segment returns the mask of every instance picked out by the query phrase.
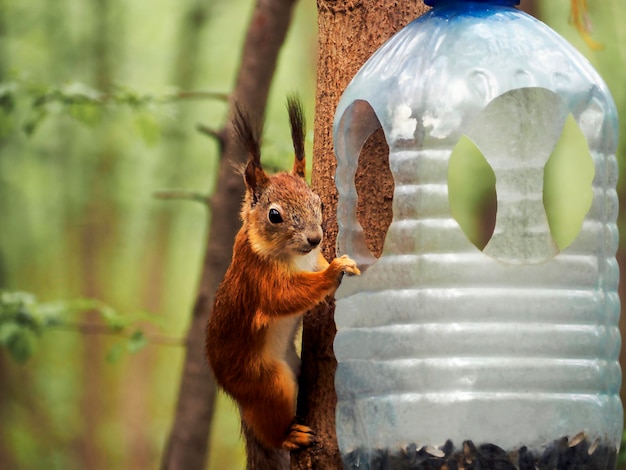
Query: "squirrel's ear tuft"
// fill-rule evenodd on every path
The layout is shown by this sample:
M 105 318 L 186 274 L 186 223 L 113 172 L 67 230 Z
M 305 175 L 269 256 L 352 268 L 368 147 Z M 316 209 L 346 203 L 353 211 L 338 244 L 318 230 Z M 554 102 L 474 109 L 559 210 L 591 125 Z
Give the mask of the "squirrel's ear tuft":
M 295 157 L 293 169 L 294 174 L 303 178 L 305 177 L 305 171 L 306 165 L 304 144 L 305 140 L 306 128 L 304 114 L 302 104 L 298 96 L 294 94 L 288 96 L 287 101 L 287 106 L 291 130 L 292 139 L 295 153 Z
M 235 139 L 238 144 L 248 155 L 248 160 L 244 172 L 244 180 L 246 184 L 246 188 L 250 193 L 253 207 L 270 180 L 262 167 L 260 157 L 260 126 L 252 126 L 250 117 L 240 104 L 236 102 L 234 104 L 232 122 Z
M 260 198 L 263 192 L 269 184 L 269 177 L 262 168 L 254 159 L 250 158 L 244 170 L 244 179 L 246 186 L 246 188 L 250 195 L 251 206 L 254 207 Z
M 232 126 L 235 140 L 242 150 L 246 152 L 249 160 L 253 160 L 260 168 L 260 139 L 261 129 L 259 125 L 252 125 L 250 116 L 238 102 L 233 103 Z

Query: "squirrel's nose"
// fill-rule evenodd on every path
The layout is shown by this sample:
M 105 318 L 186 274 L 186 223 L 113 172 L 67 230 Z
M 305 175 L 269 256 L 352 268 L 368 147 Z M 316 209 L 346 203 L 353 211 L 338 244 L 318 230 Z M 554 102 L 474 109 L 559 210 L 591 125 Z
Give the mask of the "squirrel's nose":
M 307 237 L 307 240 L 310 245 L 314 248 L 315 248 L 319 245 L 321 241 L 321 237 L 319 235 L 315 235 L 313 236 Z

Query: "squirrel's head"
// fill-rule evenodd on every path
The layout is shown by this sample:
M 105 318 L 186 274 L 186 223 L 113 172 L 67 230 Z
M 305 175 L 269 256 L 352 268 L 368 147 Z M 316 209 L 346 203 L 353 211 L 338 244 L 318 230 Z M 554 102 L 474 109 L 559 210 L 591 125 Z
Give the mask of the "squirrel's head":
M 238 140 L 248 154 L 248 160 L 244 172 L 246 194 L 241 213 L 244 225 L 247 229 L 252 248 L 260 255 L 281 258 L 305 255 L 318 247 L 323 238 L 321 200 L 309 187 L 305 180 L 305 154 L 304 150 L 305 124 L 301 103 L 294 97 L 289 97 L 287 103 L 295 154 L 294 164 L 291 172 L 284 172 L 269 176 L 263 169 L 260 160 L 260 131 L 253 129 L 248 118 L 239 107 L 235 107 L 234 127 Z

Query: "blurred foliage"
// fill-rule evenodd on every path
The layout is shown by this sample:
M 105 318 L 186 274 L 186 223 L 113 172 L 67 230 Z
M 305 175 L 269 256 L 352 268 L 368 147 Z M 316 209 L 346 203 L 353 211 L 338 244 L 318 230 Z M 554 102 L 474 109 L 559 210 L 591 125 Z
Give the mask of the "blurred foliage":
M 7 136 L 14 130 L 20 115 L 25 115 L 20 127 L 28 135 L 32 135 L 48 116 L 67 115 L 79 122 L 92 127 L 102 124 L 102 115 L 117 108 L 126 107 L 135 112 L 135 127 L 146 144 L 154 146 L 160 135 L 160 126 L 155 117 L 157 106 L 190 99 L 215 99 L 225 101 L 229 98 L 227 94 L 204 91 L 172 90 L 162 95 L 147 94 L 121 86 L 113 86 L 109 93 L 98 90 L 76 81 L 59 87 L 22 78 L 17 78 L 0 84 L 0 139 Z M 23 110 L 15 109 L 22 103 Z
M 626 77 L 626 17 L 622 14 L 624 6 L 622 0 L 607 0 L 588 2 L 581 0 L 572 0 L 572 4 L 577 4 L 584 9 L 579 10 L 579 16 L 572 15 L 566 2 L 542 0 L 538 2 L 540 17 L 569 41 L 588 58 L 607 84 L 615 101 L 620 118 L 619 139 L 617 153 L 620 175 L 618 182 L 618 194 L 623 195 L 625 190 L 626 152 L 626 89 L 625 85 Z M 624 211 L 623 197 L 620 197 L 621 204 L 618 222 L 620 237 L 619 255 L 623 261 L 623 254 L 626 247 L 626 219 L 623 215 Z M 618 462 L 618 469 L 626 469 L 626 434 L 624 434 Z M 622 335 L 624 335 L 625 317 L 623 307 L 620 322 Z M 624 352 L 620 356 L 622 370 L 624 367 Z M 625 388 L 622 384 L 622 403 L 625 398 Z M 626 300 L 621 298 L 622 306 Z M 581 26 L 584 31 L 581 35 Z
M 471 242 L 482 251 L 491 237 L 495 223 L 495 213 L 497 208 L 495 185 L 496 178 L 493 170 L 477 146 L 466 136 L 462 136 L 454 148 L 449 160 L 448 169 L 448 194 L 451 213 Z
M 144 331 L 143 327 L 147 324 L 156 326 L 159 320 L 147 313 L 121 314 L 100 300 L 88 299 L 67 300 L 39 303 L 32 293 L 0 291 L 0 347 L 4 347 L 17 363 L 24 363 L 38 350 L 41 337 L 52 329 L 87 334 L 106 334 L 124 337 L 109 351 L 108 358 L 110 362 L 117 362 L 125 352 L 136 353 L 146 346 L 150 338 Z M 160 344 L 181 345 L 183 340 L 161 336 L 153 336 L 153 341 Z M 97 312 L 101 323 L 82 322 L 77 318 L 87 312 Z
M 0 290 L 0 461 L 5 469 L 157 468 L 174 409 L 183 356 L 182 347 L 144 347 L 159 341 L 145 321 L 156 324 L 174 338 L 184 337 L 193 304 L 206 237 L 207 211 L 203 205 L 154 200 L 153 194 L 165 188 L 180 188 L 189 194 L 212 192 L 219 147 L 194 130 L 198 123 L 219 130 L 227 107 L 221 96 L 232 88 L 252 1 L 146 0 L 84 2 L 80 0 L 0 0 Z M 296 90 L 303 96 L 309 124 L 313 122 L 315 79 L 315 1 L 300 1 L 269 99 L 262 153 L 266 167 L 288 168 L 292 151 L 284 104 L 285 94 Z M 625 64 L 626 34 L 620 0 L 605 0 L 588 4 L 591 35 L 604 49 L 591 51 L 570 19 L 569 0 L 539 0 L 540 16 L 587 55 L 607 81 L 623 116 L 626 112 Z M 238 469 L 244 467 L 237 412 L 231 401 L 220 394 L 211 441 L 210 469 Z M 626 119 L 621 122 L 620 162 L 623 158 Z M 468 199 L 485 197 L 476 191 L 468 193 Z M 95 326 L 98 332 L 75 333 Z M 310 156 L 311 125 L 306 149 Z M 216 95 L 193 90 L 218 90 Z M 148 311 L 154 315 L 123 313 Z M 488 180 L 481 186 L 491 191 Z
M 581 230 L 584 218 L 592 206 L 593 194 L 592 184 L 595 174 L 595 167 L 586 138 L 570 113 L 567 119 L 562 134 L 545 166 L 544 197 L 544 204 L 552 235 L 559 249 L 563 250 L 573 242 Z
M 184 349 L 176 346 L 187 332 L 207 236 L 208 206 L 178 201 L 175 194 L 200 201 L 213 191 L 219 154 L 217 143 L 196 131 L 197 124 L 220 130 L 227 107 L 225 97 L 232 89 L 253 0 L 216 1 L 190 0 L 101 0 L 97 2 L 28 0 L 0 0 L 0 287 L 2 291 L 0 333 L 0 467 L 10 469 L 157 468 L 175 410 Z M 262 156 L 268 167 L 288 168 L 292 153 L 285 104 L 285 94 L 296 90 L 304 99 L 308 120 L 312 123 L 315 74 L 315 3 L 303 0 L 294 15 L 295 24 L 282 51 L 267 110 Z M 243 455 L 237 410 L 230 400 L 219 397 L 207 469 L 242 469 Z M 168 201 L 155 199 L 157 192 Z

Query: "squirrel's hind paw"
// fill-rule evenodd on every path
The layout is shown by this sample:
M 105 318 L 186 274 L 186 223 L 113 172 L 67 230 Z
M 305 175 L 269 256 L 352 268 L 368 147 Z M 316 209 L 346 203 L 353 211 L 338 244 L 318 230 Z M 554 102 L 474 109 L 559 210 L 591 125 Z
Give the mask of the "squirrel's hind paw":
M 296 424 L 291 424 L 287 438 L 283 441 L 282 446 L 285 449 L 291 451 L 307 447 L 315 443 L 316 441 L 314 432 L 307 426 Z

